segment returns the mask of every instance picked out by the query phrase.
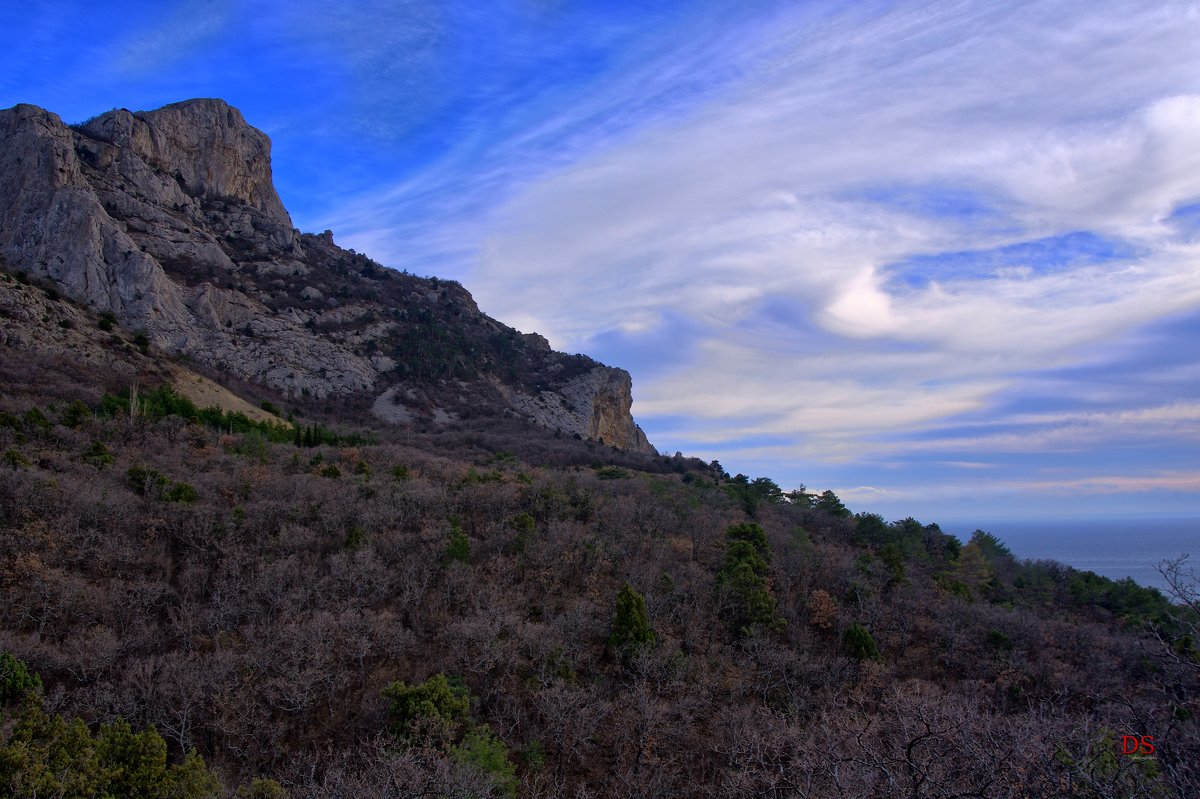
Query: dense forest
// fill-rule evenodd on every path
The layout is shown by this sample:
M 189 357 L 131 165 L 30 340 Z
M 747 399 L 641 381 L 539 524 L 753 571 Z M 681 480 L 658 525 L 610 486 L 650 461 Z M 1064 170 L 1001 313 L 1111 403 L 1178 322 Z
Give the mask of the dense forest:
M 985 531 L 962 543 L 931 523 L 852 512 L 832 493 L 784 492 L 768 477 L 729 476 L 717 462 L 634 454 L 541 429 L 498 412 L 438 426 L 367 429 L 301 405 L 272 408 L 293 421 L 287 426 L 193 405 L 168 388 L 143 381 L 140 392 L 97 375 L 27 362 L 4 347 L 0 409 L 0 793 L 20 797 L 747 797 L 1200 797 L 1200 713 L 1196 583 L 1184 561 L 1164 565 L 1176 596 L 1052 563 L 1022 561 Z

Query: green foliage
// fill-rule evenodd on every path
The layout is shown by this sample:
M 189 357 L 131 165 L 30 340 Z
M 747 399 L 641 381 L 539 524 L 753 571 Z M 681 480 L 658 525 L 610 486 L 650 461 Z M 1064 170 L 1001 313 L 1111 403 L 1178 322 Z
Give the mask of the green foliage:
M 79 400 L 75 400 L 66 407 L 60 415 L 59 421 L 63 426 L 75 429 L 79 428 L 87 418 L 92 415 L 90 408 L 85 404 Z
M 844 632 L 842 638 L 842 647 L 846 654 L 860 661 L 868 659 L 880 660 L 881 656 L 877 645 L 869 631 L 857 622 L 853 622 Z
M 461 330 L 440 322 L 431 308 L 422 308 L 415 311 L 399 329 L 393 340 L 392 354 L 397 364 L 397 370 L 402 376 L 427 380 L 450 379 L 472 379 L 478 372 L 477 363 L 481 363 L 483 354 L 469 342 Z M 496 360 L 502 363 L 512 363 L 518 353 L 519 341 L 511 341 L 502 334 L 495 334 L 494 340 L 488 340 L 489 348 L 500 352 Z
M 764 563 L 770 563 L 771 555 L 764 530 L 758 523 L 742 523 L 729 526 L 726 532 L 726 541 L 731 545 L 736 542 L 745 542 L 751 545 L 754 550 Z
M 360 525 L 352 525 L 347 532 L 345 543 L 346 549 L 356 549 L 362 544 L 365 539 L 365 531 Z
M 140 329 L 133 335 L 133 343 L 144 355 L 148 350 L 150 342 L 148 331 L 144 329 Z
M 199 498 L 198 493 L 194 487 L 185 482 L 178 482 L 171 486 L 163 495 L 163 499 L 168 502 L 195 503 Z
M 30 460 L 18 450 L 11 448 L 4 453 L 3 458 L 6 465 L 13 470 L 28 468 L 31 464 Z
M 624 657 L 628 658 L 655 645 L 656 637 L 649 621 L 644 598 L 626 581 L 618 594 L 608 643 Z
M 270 452 L 269 439 L 257 430 L 249 430 L 242 435 L 232 447 L 234 453 L 265 465 L 268 461 Z
M 135 493 L 150 498 L 157 498 L 167 502 L 195 503 L 199 497 L 195 488 L 186 482 L 173 483 L 164 475 L 156 470 L 134 464 L 127 472 L 127 480 L 130 487 Z
M 622 468 L 610 465 L 599 468 L 596 473 L 598 478 L 602 480 L 610 480 L 623 479 L 629 477 L 629 472 Z
M 806 530 L 800 526 L 795 526 L 791 532 L 791 539 L 795 553 L 804 561 L 808 561 L 813 557 L 814 549 L 812 538 Z
M 995 561 L 1002 558 L 1013 559 L 1012 551 L 992 534 L 976 529 L 969 540 L 968 545 L 973 545 L 977 547 L 985 558 L 990 561 Z
M 370 443 L 368 437 L 356 434 L 346 435 L 340 435 L 318 424 L 313 424 L 306 427 L 296 426 L 292 431 L 283 426 L 284 434 L 282 438 L 276 437 L 272 441 L 284 442 L 291 441 L 296 447 L 311 448 L 324 445 L 335 446 L 355 446 Z M 258 423 L 273 427 L 278 427 L 265 423 Z
M 934 578 L 934 583 L 941 589 L 951 595 L 957 596 L 967 601 L 971 601 L 973 598 L 971 590 L 962 580 L 955 577 L 953 573 L 947 572 L 937 574 Z
M 31 408 L 23 415 L 22 420 L 24 428 L 29 432 L 47 432 L 52 428 L 52 424 L 43 412 L 35 406 Z
M 330 479 L 339 479 L 341 475 L 340 469 L 335 464 L 327 464 L 320 472 L 320 476 Z
M 546 760 L 545 750 L 540 741 L 533 739 L 526 743 L 522 749 L 520 754 L 522 759 L 529 770 L 534 771 L 540 770 L 545 764 Z
M 108 779 L 107 790 L 115 795 L 132 799 L 160 796 L 165 792 L 167 776 L 166 769 L 166 743 L 152 728 L 135 733 L 127 722 L 119 718 L 111 724 L 102 726 L 97 734 L 96 747 L 97 760 L 112 765 L 106 770 Z
M 410 476 L 408 467 L 402 464 L 398 464 L 392 467 L 391 474 L 395 481 L 400 482 L 408 480 Z
M 200 408 L 189 399 L 181 395 L 169 384 L 165 383 L 153 389 L 137 394 L 138 413 L 144 418 L 151 420 L 174 416 L 199 423 L 219 431 L 237 434 L 255 433 L 272 442 L 286 443 L 293 440 L 293 431 L 285 424 L 276 422 L 256 421 L 239 412 L 227 412 L 215 407 Z M 130 405 L 129 392 L 119 395 L 106 394 L 101 400 L 100 413 L 110 416 L 118 416 L 128 412 Z
M 512 517 L 509 521 L 509 525 L 517 534 L 514 539 L 513 546 L 517 552 L 524 552 L 532 538 L 536 527 L 536 522 L 534 518 L 531 514 L 523 512 Z
M 509 758 L 507 745 L 493 733 L 487 725 L 480 725 L 466 732 L 461 743 L 453 747 L 451 751 L 452 758 L 458 763 L 478 769 L 491 777 L 495 786 L 504 797 L 516 797 L 518 784 L 515 765 Z
M 859 513 L 854 516 L 855 524 L 855 539 L 863 543 L 879 545 L 891 540 L 891 531 L 881 515 L 870 513 Z
M 283 416 L 283 413 L 280 408 L 273 403 L 267 400 L 263 400 L 260 404 L 260 409 L 277 416 Z
M 985 636 L 985 643 L 988 648 L 998 651 L 1010 651 L 1013 647 L 1013 643 L 1009 636 L 997 629 L 990 629 Z
M 723 600 L 723 607 L 735 633 L 741 636 L 753 635 L 757 631 L 779 631 L 787 622 L 776 614 L 776 600 L 771 589 L 768 577 L 768 563 L 770 555 L 764 532 L 758 524 L 731 525 L 726 532 L 727 541 L 724 561 L 717 575 L 717 588 Z
M 161 495 L 170 482 L 164 475 L 155 470 L 137 465 L 129 467 L 127 472 L 128 482 L 131 488 L 141 496 L 157 497 Z
M 183 763 L 168 768 L 168 786 L 165 796 L 169 799 L 221 799 L 225 794 L 223 786 L 215 774 L 209 771 L 203 759 L 194 749 L 186 754 Z M 275 784 L 281 793 L 265 794 L 266 799 L 288 799 L 286 791 Z M 275 783 L 267 779 L 265 782 Z
M 817 499 L 814 505 L 815 509 L 836 517 L 843 518 L 851 517 L 851 513 L 832 490 L 825 490 Z
M 39 701 L 26 701 L 13 724 L 0 729 L 0 784 L 6 788 L 6 795 L 21 799 L 40 797 L 62 797 L 68 799 L 218 799 L 224 795 L 223 788 L 198 755 L 192 752 L 180 764 L 168 766 L 165 742 L 152 727 L 137 733 L 122 719 L 101 727 L 93 735 L 81 719 L 67 720 L 60 716 L 47 714 Z
M 35 672 L 31 672 L 25 663 L 7 652 L 2 652 L 0 656 L 0 706 L 18 702 L 26 697 L 30 692 L 40 692 L 42 685 L 41 679 Z
M 470 541 L 462 529 L 459 520 L 456 518 L 451 520 L 451 527 L 447 539 L 445 551 L 445 558 L 447 562 L 468 562 L 470 558 Z
M 756 478 L 752 480 L 745 475 L 739 473 L 723 486 L 723 490 L 731 497 L 739 502 L 743 510 L 748 516 L 755 517 L 760 506 L 765 503 L 774 504 L 780 504 L 784 502 L 785 498 L 781 489 L 774 481 L 766 477 Z
M 418 685 L 411 686 L 402 681 L 392 682 L 381 694 L 389 700 L 388 721 L 390 731 L 406 744 L 417 746 L 449 747 L 449 753 L 456 762 L 479 770 L 489 775 L 497 789 L 505 796 L 515 796 L 517 785 L 515 765 L 510 761 L 506 744 L 485 724 L 475 725 L 471 723 L 469 693 L 465 687 L 450 680 L 442 673 L 437 673 Z
M 1093 572 L 1068 569 L 1066 580 L 1066 589 L 1071 602 L 1077 606 L 1090 606 L 1099 607 L 1128 622 L 1137 623 L 1149 621 L 1161 624 L 1166 623 L 1171 614 L 1171 604 L 1158 589 L 1141 586 L 1130 578 L 1115 580 L 1101 576 Z
M 234 794 L 234 799 L 290 799 L 288 792 L 275 780 L 263 778 L 254 778 L 250 783 L 240 786 Z
M 529 534 L 533 532 L 537 522 L 531 514 L 524 512 L 514 515 L 509 521 L 509 525 L 519 533 Z
M 983 598 L 994 586 L 994 572 L 991 564 L 984 555 L 980 546 L 973 541 L 962 547 L 958 560 L 955 565 L 955 577 L 968 588 L 972 597 Z
M 895 543 L 888 543 L 881 547 L 878 552 L 879 558 L 888 569 L 888 584 L 892 586 L 904 584 L 908 582 L 906 571 L 904 555 L 899 545 Z
M 82 457 L 83 461 L 99 468 L 103 468 L 105 465 L 113 463 L 115 459 L 104 443 L 99 441 L 94 441 L 84 453 Z
M 128 398 L 116 395 L 109 394 L 105 394 L 101 400 L 97 415 L 108 416 L 106 417 L 115 418 L 128 412 L 129 405 Z
M 810 509 L 814 507 L 816 500 L 816 496 L 808 492 L 806 486 L 801 484 L 798 488 L 784 494 L 784 500 L 790 504 L 799 508 Z
M 428 732 L 431 727 L 448 732 L 454 737 L 459 727 L 469 721 L 470 695 L 464 686 L 451 683 L 444 674 L 439 672 L 418 685 L 410 686 L 402 681 L 392 682 L 382 693 L 383 697 L 389 700 L 388 721 L 391 732 L 400 738 L 410 741 L 421 732 Z
M 108 311 L 100 313 L 97 325 L 100 330 L 107 332 L 113 330 L 117 322 L 115 315 Z
M 461 485 L 477 485 L 491 483 L 498 483 L 503 481 L 504 477 L 503 473 L 498 470 L 490 470 L 482 473 L 478 471 L 472 466 L 468 470 L 462 481 Z

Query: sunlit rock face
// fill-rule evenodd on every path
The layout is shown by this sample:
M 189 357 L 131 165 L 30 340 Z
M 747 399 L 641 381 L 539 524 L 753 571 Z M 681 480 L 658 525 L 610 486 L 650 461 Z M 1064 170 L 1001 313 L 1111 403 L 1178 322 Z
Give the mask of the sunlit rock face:
M 126 329 L 145 330 L 155 347 L 186 355 L 293 397 L 405 395 L 416 390 L 423 399 L 415 413 L 383 413 L 396 422 L 429 413 L 452 419 L 457 411 L 489 403 L 555 429 L 627 449 L 654 452 L 631 417 L 630 375 L 586 358 L 554 352 L 538 334 L 521 334 L 481 313 L 468 292 L 456 283 L 395 272 L 334 243 L 332 232 L 312 236 L 296 230 L 273 185 L 269 137 L 246 123 L 239 111 L 218 99 L 196 99 L 145 112 L 113 110 L 77 126 L 67 126 L 56 114 L 26 104 L 0 112 L 0 255 L 10 267 L 57 285 L 62 292 L 93 310 L 112 312 Z

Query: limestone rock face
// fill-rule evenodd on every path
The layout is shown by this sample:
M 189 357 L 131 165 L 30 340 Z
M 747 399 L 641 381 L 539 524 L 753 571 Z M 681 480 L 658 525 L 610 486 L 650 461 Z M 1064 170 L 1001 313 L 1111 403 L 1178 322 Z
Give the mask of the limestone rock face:
M 17 269 L 59 282 L 70 295 L 96 308 L 109 310 L 135 324 L 144 324 L 156 316 L 168 316 L 173 324 L 187 324 L 176 287 L 168 280 L 157 262 L 143 251 L 105 211 L 83 172 L 75 152 L 73 132 L 55 115 L 27 104 L 0 113 L 0 219 L 0 254 Z
M 621 369 L 599 365 L 552 390 L 544 390 L 534 396 L 515 390 L 506 391 L 507 398 L 515 408 L 543 426 L 575 433 L 623 449 L 651 453 L 656 452 L 631 416 L 632 396 L 632 381 L 629 373 Z
M 273 186 L 270 156 L 270 141 L 266 135 L 247 124 L 238 110 L 218 99 L 196 99 L 169 105 L 155 111 L 134 113 L 119 109 L 100 116 L 83 126 L 81 131 L 96 140 L 111 143 L 125 153 L 136 155 L 135 168 L 145 167 L 177 184 L 179 189 L 188 196 L 232 199 L 258 210 L 291 230 L 291 220 Z M 166 186 L 159 199 L 174 199 Z
M 76 127 L 67 126 L 55 114 L 27 104 L 0 111 L 0 257 L 10 268 L 55 284 L 59 291 L 94 310 L 111 312 L 128 331 L 144 330 L 157 348 L 198 359 L 217 369 L 296 398 L 408 396 L 415 390 L 428 417 L 445 422 L 472 406 L 524 413 L 547 426 L 628 449 L 654 452 L 631 416 L 630 375 L 586 358 L 555 352 L 539 334 L 522 334 L 482 314 L 468 292 L 455 282 L 401 274 L 336 245 L 331 231 L 316 235 L 297 232 L 273 185 L 269 139 L 222 100 L 198 98 L 146 112 L 111 111 Z M 418 419 L 421 413 L 375 401 L 380 417 L 401 424 Z

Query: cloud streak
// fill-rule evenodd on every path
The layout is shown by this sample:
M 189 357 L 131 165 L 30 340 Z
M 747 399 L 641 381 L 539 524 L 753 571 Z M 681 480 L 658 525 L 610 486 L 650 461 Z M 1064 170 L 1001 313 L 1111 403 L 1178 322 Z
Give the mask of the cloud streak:
M 866 502 L 936 486 L 996 484 L 1036 493 L 1027 473 L 1060 484 L 1126 475 L 1135 487 L 1155 469 L 1193 473 L 1200 371 L 1192 354 L 1200 337 L 1200 52 L 1200 10 L 1195 2 L 934 2 L 829 4 L 779 2 L 658 4 L 405 2 L 359 4 L 257 1 L 246 27 L 191 0 L 121 17 L 129 23 L 107 73 L 78 62 L 52 86 L 90 99 L 111 96 L 114 64 L 150 107 L 169 89 L 234 97 L 275 139 L 280 188 L 302 228 L 335 230 L 339 241 L 394 266 L 461 279 L 489 314 L 634 371 L 637 416 L 659 447 L 719 458 L 733 470 L 842 489 Z M 70 29 L 63 18 L 22 22 L 50 45 Z

